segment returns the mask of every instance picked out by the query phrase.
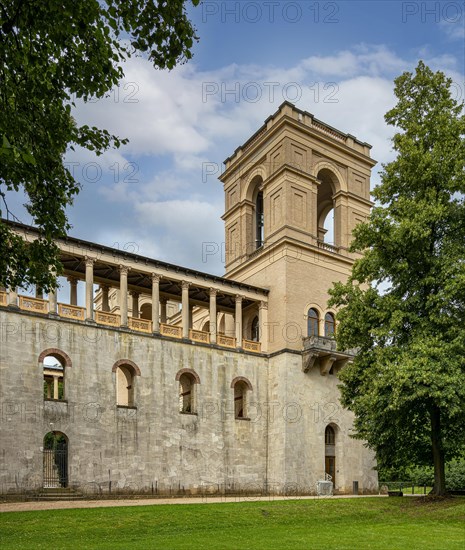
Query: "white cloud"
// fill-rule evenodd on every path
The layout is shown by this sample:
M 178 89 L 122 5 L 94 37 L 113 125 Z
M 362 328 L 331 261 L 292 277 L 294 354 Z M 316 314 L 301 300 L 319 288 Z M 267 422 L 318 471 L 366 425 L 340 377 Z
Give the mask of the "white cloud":
M 442 31 L 445 32 L 449 39 L 454 40 L 465 40 L 465 22 L 463 13 L 465 13 L 465 11 L 463 11 L 461 17 L 458 17 L 458 11 L 456 16 L 451 16 L 449 20 L 442 20 L 439 25 Z M 465 6 L 463 9 L 465 10 Z
M 222 222 L 219 218 L 220 205 L 198 200 L 173 200 L 169 201 L 136 203 L 135 208 L 145 232 L 155 234 L 154 243 L 161 249 L 158 258 L 173 263 L 182 264 L 202 270 L 222 273 L 222 260 L 221 255 L 223 236 Z M 209 250 L 217 246 L 218 254 L 209 257 L 204 254 L 208 242 Z M 190 258 L 190 264 L 185 264 L 186 257 Z
M 333 56 L 312 56 L 304 60 L 301 64 L 308 70 L 314 71 L 321 75 L 341 77 L 350 77 L 362 75 L 369 75 L 375 77 L 401 71 L 405 66 L 405 61 L 387 49 L 385 45 L 370 46 L 363 44 L 351 51 L 345 50 Z
M 284 100 L 293 100 L 299 108 L 306 110 L 335 127 L 373 145 L 372 156 L 381 163 L 388 162 L 392 157 L 390 137 L 394 131 L 384 123 L 384 113 L 394 105 L 393 78 L 407 69 L 412 71 L 417 63 L 416 59 L 403 59 L 384 45 L 362 45 L 327 56 L 311 56 L 286 67 L 231 64 L 214 71 L 199 71 L 193 62 L 169 72 L 154 71 L 149 63 L 140 58 L 130 60 L 125 67 L 125 77 L 118 94 L 87 106 L 79 105 L 76 114 L 79 123 L 88 122 L 130 139 L 130 144 L 121 148 L 119 152 L 111 151 L 96 161 L 102 163 L 107 179 L 99 188 L 98 196 L 104 203 L 102 209 L 109 216 L 113 208 L 126 210 L 127 215 L 118 218 L 120 240 L 139 242 L 142 254 L 156 256 L 163 260 L 217 273 L 222 273 L 220 253 L 205 265 L 202 256 L 202 242 L 216 242 L 220 251 L 223 238 L 223 224 L 220 217 L 223 212 L 222 186 L 215 176 L 203 181 L 202 166 L 206 161 L 220 163 L 259 128 Z M 451 55 L 435 56 L 423 49 L 422 56 L 434 69 L 440 68 L 457 78 L 455 57 Z M 115 162 L 122 168 L 131 160 L 140 167 L 135 184 L 125 178 L 114 180 Z M 90 162 L 88 153 L 77 152 L 76 157 L 81 163 Z M 373 184 L 378 181 L 379 164 L 373 171 Z M 101 235 L 108 244 L 112 237 Z

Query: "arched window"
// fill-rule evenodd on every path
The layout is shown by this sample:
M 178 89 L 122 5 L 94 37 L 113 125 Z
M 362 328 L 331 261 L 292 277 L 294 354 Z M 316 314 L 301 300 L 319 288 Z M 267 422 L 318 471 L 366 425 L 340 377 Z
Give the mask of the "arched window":
M 319 315 L 317 311 L 313 308 L 309 308 L 307 316 L 308 330 L 308 336 L 319 336 Z
M 135 407 L 135 384 L 136 376 L 140 376 L 140 371 L 137 365 L 128 359 L 124 359 L 116 362 L 111 370 L 116 374 L 116 398 L 117 406 L 126 407 Z
M 234 410 L 236 419 L 247 419 L 247 395 L 248 391 L 252 391 L 252 386 L 250 382 L 246 378 L 242 377 L 237 377 L 232 381 L 231 386 L 234 392 Z
M 64 387 L 64 366 L 60 360 L 54 356 L 48 355 L 43 360 L 44 393 L 44 399 L 62 400 L 65 398 Z
M 65 369 L 72 366 L 70 357 L 63 351 L 57 348 L 49 348 L 41 352 L 38 360 L 40 369 L 42 367 L 43 377 L 43 385 L 44 399 L 61 400 L 65 400 Z
M 187 414 L 196 414 L 196 397 L 195 386 L 200 383 L 200 379 L 196 373 L 190 369 L 183 369 L 176 374 L 176 379 L 179 383 L 179 392 L 178 396 L 179 400 L 179 412 Z
M 134 374 L 131 368 L 127 366 L 119 366 L 116 371 L 117 395 L 117 405 L 121 406 L 134 407 Z
M 246 416 L 245 412 L 246 400 L 246 393 L 247 389 L 244 382 L 237 382 L 234 387 L 234 396 L 235 414 L 235 418 L 245 418 Z
M 256 315 L 252 321 L 251 330 L 251 337 L 252 341 L 258 342 L 260 340 L 259 333 L 259 319 Z
M 335 332 L 335 319 L 333 314 L 328 312 L 325 316 L 325 337 L 333 337 Z
M 335 446 L 335 432 L 333 427 L 331 426 L 327 426 L 325 430 L 325 445 Z
M 259 191 L 256 198 L 255 205 L 255 215 L 256 239 L 255 237 L 256 245 L 256 249 L 260 248 L 264 243 L 264 219 L 263 196 L 263 192 Z

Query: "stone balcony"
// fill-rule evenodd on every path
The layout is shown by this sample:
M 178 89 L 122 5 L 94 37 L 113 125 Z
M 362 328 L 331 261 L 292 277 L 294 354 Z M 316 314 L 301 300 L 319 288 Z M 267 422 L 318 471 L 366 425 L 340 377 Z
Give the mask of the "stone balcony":
M 329 374 L 336 374 L 347 364 L 352 361 L 356 354 L 356 350 L 337 351 L 335 338 L 316 336 L 303 337 L 302 371 L 306 373 L 314 369 L 319 369 L 321 375 L 325 376 Z

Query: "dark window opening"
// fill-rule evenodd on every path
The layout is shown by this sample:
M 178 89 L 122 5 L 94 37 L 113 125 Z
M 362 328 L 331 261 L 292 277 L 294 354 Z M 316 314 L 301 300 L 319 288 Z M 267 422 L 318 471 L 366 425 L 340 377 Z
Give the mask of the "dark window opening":
M 328 312 L 325 316 L 325 337 L 333 337 L 335 333 L 335 319 L 333 314 L 329 313 Z
M 314 309 L 312 308 L 308 310 L 307 318 L 308 322 L 308 336 L 318 336 L 319 334 L 319 317 L 318 312 Z
M 261 191 L 257 193 L 255 216 L 256 214 L 256 249 L 260 248 L 264 243 L 264 221 L 263 198 L 263 192 Z

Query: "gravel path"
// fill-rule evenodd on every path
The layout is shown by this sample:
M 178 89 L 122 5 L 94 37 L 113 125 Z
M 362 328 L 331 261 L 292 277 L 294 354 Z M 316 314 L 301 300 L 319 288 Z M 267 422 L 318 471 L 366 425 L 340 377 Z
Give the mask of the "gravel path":
M 192 498 L 173 498 L 141 499 L 95 500 L 63 501 L 18 502 L 4 503 L 0 503 L 0 512 L 25 511 L 48 510 L 83 508 L 117 507 L 126 506 L 142 506 L 168 504 L 202 504 L 215 503 L 238 502 L 249 502 L 258 501 L 265 502 L 283 500 L 289 500 L 339 498 L 362 498 L 366 497 L 362 495 L 357 496 L 351 495 L 340 495 L 331 497 L 302 496 L 294 497 L 272 496 L 262 497 L 256 496 L 216 497 L 212 496 Z M 384 497 L 384 495 L 366 495 L 371 497 L 375 496 Z

